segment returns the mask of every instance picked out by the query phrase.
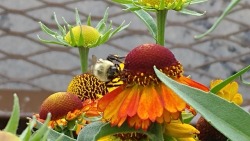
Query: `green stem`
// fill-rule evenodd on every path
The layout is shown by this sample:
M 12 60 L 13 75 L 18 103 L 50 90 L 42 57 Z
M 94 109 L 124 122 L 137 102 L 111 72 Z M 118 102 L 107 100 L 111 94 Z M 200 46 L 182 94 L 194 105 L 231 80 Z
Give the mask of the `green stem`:
M 88 69 L 88 60 L 89 48 L 85 47 L 80 47 L 78 48 L 79 50 L 80 59 L 81 65 L 81 69 L 82 73 L 86 73 Z
M 161 45 L 164 46 L 165 42 L 165 27 L 167 14 L 167 10 L 159 10 L 156 12 L 157 24 L 157 39 L 156 37 L 157 41 L 156 42 Z

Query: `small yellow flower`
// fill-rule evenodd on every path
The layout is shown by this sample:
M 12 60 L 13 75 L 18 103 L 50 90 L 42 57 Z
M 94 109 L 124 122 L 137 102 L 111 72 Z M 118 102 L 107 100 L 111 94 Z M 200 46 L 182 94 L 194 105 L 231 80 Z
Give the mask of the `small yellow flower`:
M 200 133 L 196 128 L 189 124 L 182 123 L 180 120 L 173 120 L 169 123 L 166 123 L 165 126 L 165 134 L 168 136 L 176 138 L 177 140 L 181 139 L 179 140 L 190 140 L 194 139 L 195 136 Z
M 79 25 L 74 27 L 71 29 L 72 31 L 74 43 L 71 38 L 72 38 L 71 35 L 70 30 L 66 35 L 64 40 L 72 46 L 81 47 L 90 47 L 94 45 L 97 42 L 101 35 L 96 29 L 90 26 L 84 25 Z M 83 40 L 83 42 L 80 41 Z M 82 37 L 81 35 L 82 33 Z
M 235 82 L 232 82 L 228 84 L 217 93 L 217 95 L 225 99 L 238 105 L 241 105 L 243 103 L 243 99 L 241 94 L 239 93 L 238 92 L 238 87 L 239 87 L 237 83 L 238 82 L 233 81 Z M 210 86 L 210 88 L 213 88 L 214 87 L 223 81 L 224 80 L 213 80 L 215 81 L 211 81 Z

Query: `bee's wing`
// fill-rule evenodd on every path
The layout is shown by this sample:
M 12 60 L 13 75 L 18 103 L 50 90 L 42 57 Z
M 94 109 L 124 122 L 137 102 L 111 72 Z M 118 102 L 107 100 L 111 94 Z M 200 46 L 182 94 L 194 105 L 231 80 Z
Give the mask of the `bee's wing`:
M 94 55 L 92 55 L 91 62 L 90 66 L 88 70 L 89 73 L 93 74 L 93 70 L 95 65 L 97 62 L 97 57 Z

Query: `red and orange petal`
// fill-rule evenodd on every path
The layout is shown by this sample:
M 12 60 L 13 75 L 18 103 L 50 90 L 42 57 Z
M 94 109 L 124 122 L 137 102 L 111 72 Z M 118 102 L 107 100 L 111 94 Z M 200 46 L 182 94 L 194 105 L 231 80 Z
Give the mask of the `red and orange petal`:
M 68 121 L 73 120 L 80 116 L 82 113 L 82 111 L 77 109 L 72 112 L 71 111 L 67 113 L 66 117 L 64 118 Z
M 210 91 L 209 90 L 209 88 L 205 86 L 204 85 L 197 82 L 188 77 L 183 76 L 179 77 L 181 78 L 173 79 L 181 83 L 192 87 L 197 88 L 206 92 Z
M 97 110 L 97 106 L 98 100 L 94 100 L 88 99 L 84 101 L 83 102 L 83 107 L 82 112 L 84 112 L 86 117 L 91 117 L 100 116 L 100 112 Z
M 149 119 L 143 120 L 138 117 L 138 115 L 136 115 L 132 117 L 128 117 L 127 121 L 129 125 L 130 126 L 135 128 L 136 129 L 140 129 L 140 128 L 144 130 L 147 130 L 151 123 L 151 121 Z
M 160 84 L 145 86 L 135 85 L 131 87 L 124 87 L 124 85 L 121 86 L 109 93 L 99 100 L 98 107 L 99 111 L 104 112 L 104 118 L 110 121 L 112 125 L 116 125 L 121 126 L 126 119 L 128 120 L 130 126 L 134 126 L 136 128 L 141 128 L 145 130 L 147 129 L 151 122 L 155 122 L 156 121 L 160 123 L 165 122 L 169 122 L 173 119 L 178 119 L 180 115 L 181 111 L 183 111 L 186 107 L 186 103 L 169 88 L 162 83 L 158 83 Z M 198 84 L 197 82 L 194 84 Z M 201 88 L 205 88 L 204 86 Z
M 57 120 L 65 116 L 70 112 L 74 112 L 76 110 L 82 109 L 83 106 L 81 100 L 75 95 L 65 92 L 58 92 L 51 95 L 46 99 L 43 102 L 40 108 L 40 110 L 39 114 L 41 119 L 46 119 L 48 113 L 51 113 L 51 120 Z
M 62 126 L 66 127 L 68 123 L 69 122 L 65 119 L 57 119 L 59 120 L 52 121 L 51 120 L 48 124 L 49 128 L 50 126 L 53 130 L 54 129 L 59 126 L 62 127 Z

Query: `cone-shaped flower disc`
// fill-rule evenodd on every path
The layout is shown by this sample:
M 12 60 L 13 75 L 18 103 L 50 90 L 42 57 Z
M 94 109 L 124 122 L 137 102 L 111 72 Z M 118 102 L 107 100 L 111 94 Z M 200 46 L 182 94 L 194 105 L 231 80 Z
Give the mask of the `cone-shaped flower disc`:
M 103 95 L 107 93 L 108 91 L 105 82 L 103 82 L 98 79 L 93 75 L 86 73 L 84 74 L 78 75 L 73 78 L 70 82 L 67 89 L 67 92 L 71 93 L 76 95 L 83 101 L 87 99 L 91 99 L 94 100 L 98 98 L 98 95 Z
M 72 112 L 76 110 L 82 109 L 83 105 L 82 106 L 82 101 L 75 95 L 65 92 L 58 92 L 51 95 L 46 99 L 43 102 L 40 108 L 40 112 L 39 114 L 41 119 L 46 119 L 48 113 L 50 112 L 52 116 L 51 119 L 52 120 L 56 120 L 61 118 L 65 116 L 70 112 Z

